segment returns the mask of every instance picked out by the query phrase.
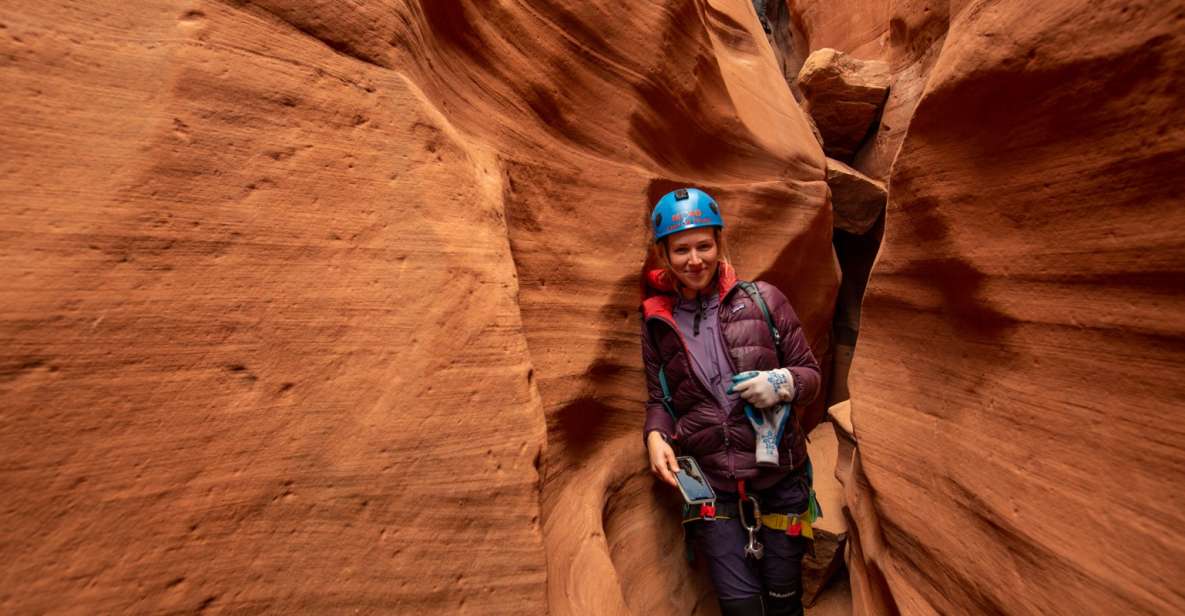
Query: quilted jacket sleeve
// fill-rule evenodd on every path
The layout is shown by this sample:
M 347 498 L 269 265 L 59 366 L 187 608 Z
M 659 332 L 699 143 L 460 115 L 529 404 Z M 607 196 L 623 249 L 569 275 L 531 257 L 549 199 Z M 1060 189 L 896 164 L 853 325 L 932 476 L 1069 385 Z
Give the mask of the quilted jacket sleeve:
M 647 393 L 647 401 L 645 407 L 646 416 L 643 431 L 643 440 L 652 431 L 657 430 L 669 438 L 673 438 L 675 433 L 675 421 L 662 403 L 663 394 L 658 375 L 661 364 L 659 355 L 649 334 L 647 326 L 643 322 L 641 335 L 642 341 L 642 353 L 646 379 Z
M 771 284 L 759 282 L 758 286 L 766 302 L 781 336 L 781 350 L 785 368 L 789 369 L 794 376 L 796 388 L 793 403 L 797 405 L 809 404 L 817 397 L 821 388 L 821 374 L 819 366 L 811 350 L 800 321 L 795 311 L 783 293 Z

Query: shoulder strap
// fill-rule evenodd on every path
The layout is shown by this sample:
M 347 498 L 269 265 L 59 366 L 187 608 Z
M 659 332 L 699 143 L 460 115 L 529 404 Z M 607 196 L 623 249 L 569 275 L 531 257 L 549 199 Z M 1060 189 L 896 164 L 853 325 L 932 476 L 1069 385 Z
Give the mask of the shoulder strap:
M 750 281 L 738 281 L 738 285 L 749 295 L 758 307 L 766 320 L 778 359 L 779 367 L 784 363 L 781 346 L 781 335 L 776 326 L 767 305 L 762 296 L 759 289 L 755 283 Z
M 658 374 L 659 381 L 663 394 L 662 403 L 664 407 L 674 420 L 678 420 L 678 417 L 674 409 L 671 396 L 665 374 L 665 366 L 660 366 Z
M 782 355 L 781 342 L 781 335 L 776 326 L 767 305 L 756 284 L 750 281 L 738 281 L 738 285 L 751 297 L 763 315 L 767 324 L 778 360 L 779 367 L 784 363 Z M 659 368 L 658 376 L 663 395 L 662 404 L 672 418 L 677 420 L 678 416 L 675 411 L 666 378 L 664 365 Z
M 660 359 L 660 364 L 658 372 L 658 378 L 661 388 L 663 396 L 661 402 L 666 411 L 671 415 L 672 419 L 677 420 L 679 419 L 674 407 L 670 390 L 665 373 L 666 362 Z M 649 328 L 647 328 L 646 336 L 650 336 Z M 645 323 L 644 317 L 642 322 Z

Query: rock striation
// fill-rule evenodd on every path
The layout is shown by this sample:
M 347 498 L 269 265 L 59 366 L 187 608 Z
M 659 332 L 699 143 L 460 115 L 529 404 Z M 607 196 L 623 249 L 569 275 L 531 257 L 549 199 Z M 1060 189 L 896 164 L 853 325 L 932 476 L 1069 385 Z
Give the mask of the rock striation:
M 1161 231 L 1173 225 L 1183 188 L 1174 170 L 1185 158 L 1185 134 L 1171 118 L 1185 91 L 1180 72 L 1166 69 L 1185 60 L 1184 11 L 1171 3 L 1133 2 L 1101 5 L 1070 1 L 1026 6 L 980 0 L 919 15 L 934 3 L 886 3 L 880 35 L 852 38 L 840 49 L 888 60 L 896 73 L 885 119 L 899 135 L 900 151 L 887 161 L 874 138 L 852 165 L 873 177 L 890 173 L 884 241 L 865 299 L 851 377 L 851 428 L 856 450 L 840 460 L 853 541 L 849 555 L 856 613 L 1176 613 L 1185 608 L 1174 581 L 1185 579 L 1185 543 L 1179 487 L 1184 484 L 1185 428 L 1179 413 L 1185 393 L 1164 371 L 1184 360 L 1181 295 L 1170 282 L 1185 265 L 1185 243 Z M 894 111 L 893 95 L 915 93 L 916 112 L 891 120 L 910 105 L 904 97 Z M 811 40 L 843 41 L 839 32 L 822 27 Z M 802 15 L 823 15 L 820 4 Z
M 341 52 L 256 4 L 207 2 L 8 2 L 0 10 L 0 106 L 6 119 L 3 133 L 0 313 L 0 465 L 6 504 L 0 514 L 0 612 L 30 614 L 72 609 L 89 613 L 422 611 L 497 613 L 546 610 L 546 563 L 538 494 L 546 427 L 518 306 L 518 279 L 507 234 L 502 172 L 493 149 L 459 130 L 407 76 Z
M 637 295 L 650 203 L 674 186 L 704 186 L 726 207 L 733 258 L 743 277 L 769 280 L 787 291 L 820 358 L 854 352 L 850 403 L 833 407 L 837 478 L 826 490 L 834 537 L 845 536 L 854 613 L 1185 613 L 1185 503 L 1182 320 L 1181 162 L 1185 12 L 1175 2 L 795 1 L 775 8 L 780 64 L 746 0 L 668 0 L 620 9 L 605 2 L 469 3 L 456 0 L 47 2 L 0 5 L 0 194 L 6 207 L 0 219 L 0 475 L 7 497 L 0 515 L 0 612 L 195 612 L 678 614 L 714 612 L 704 572 L 685 563 L 675 493 L 656 487 L 643 460 Z M 886 64 L 890 90 L 875 134 L 861 134 L 843 164 L 889 190 L 886 211 L 859 237 L 836 227 L 828 201 L 827 160 L 782 73 L 821 48 Z M 831 340 L 838 280 L 831 236 L 885 241 L 863 308 L 842 315 L 840 344 Z M 813 424 L 823 404 L 802 410 Z
M 177 611 L 524 613 L 684 613 L 713 603 L 703 579 L 685 565 L 670 492 L 657 491 L 646 472 L 640 435 L 643 390 L 636 313 L 649 207 L 657 195 L 679 185 L 711 190 L 726 209 L 734 262 L 743 276 L 781 285 L 796 306 L 817 354 L 826 358 L 836 286 L 823 154 L 778 70 L 747 0 L 673 1 L 634 6 L 627 17 L 602 2 L 482 5 L 449 0 L 356 2 L 56 1 L 0 7 L 0 107 L 5 115 L 0 261 L 6 274 L 0 307 L 0 464 L 11 507 L 4 508 L 0 612 L 45 612 L 68 605 L 99 613 Z

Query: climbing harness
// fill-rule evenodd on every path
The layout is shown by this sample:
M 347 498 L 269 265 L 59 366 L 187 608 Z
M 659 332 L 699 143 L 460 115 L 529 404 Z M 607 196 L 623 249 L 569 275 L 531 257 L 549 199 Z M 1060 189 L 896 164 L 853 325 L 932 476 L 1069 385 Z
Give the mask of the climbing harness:
M 808 550 L 813 553 L 815 536 L 812 525 L 823 515 L 813 487 L 813 468 L 808 457 L 802 479 L 807 487 L 808 503 L 804 511 L 796 513 L 781 512 L 777 513 L 762 513 L 759 499 L 747 493 L 744 479 L 738 481 L 738 501 L 704 503 L 697 505 L 683 505 L 683 523 L 685 532 L 690 523 L 699 522 L 712 523 L 737 519 L 749 536 L 744 549 L 745 556 L 760 560 L 764 554 L 764 546 L 756 538 L 761 526 L 771 530 L 782 532 L 791 537 L 801 537 L 808 540 Z M 690 536 L 685 533 L 688 562 L 695 559 L 690 543 Z M 748 515 L 744 505 L 747 501 L 751 505 L 752 513 Z

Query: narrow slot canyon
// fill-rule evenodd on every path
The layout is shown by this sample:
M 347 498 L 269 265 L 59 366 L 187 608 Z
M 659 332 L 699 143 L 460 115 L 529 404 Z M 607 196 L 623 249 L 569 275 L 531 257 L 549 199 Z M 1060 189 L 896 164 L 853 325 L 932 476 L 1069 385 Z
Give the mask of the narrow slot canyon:
M 822 393 L 795 411 L 807 430 L 821 516 L 803 572 L 806 615 L 1185 613 L 1185 300 L 1185 179 L 1185 3 L 1147 0 L 653 0 L 649 1 L 281 0 L 0 0 L 0 197 L 0 483 L 7 494 L 0 512 L 0 612 L 663 615 L 721 614 L 703 558 L 689 557 L 677 493 L 650 474 L 642 432 L 647 398 L 639 309 L 655 202 L 678 187 L 699 187 L 722 206 L 730 261 L 742 279 L 768 282 L 784 292 L 822 369 Z

